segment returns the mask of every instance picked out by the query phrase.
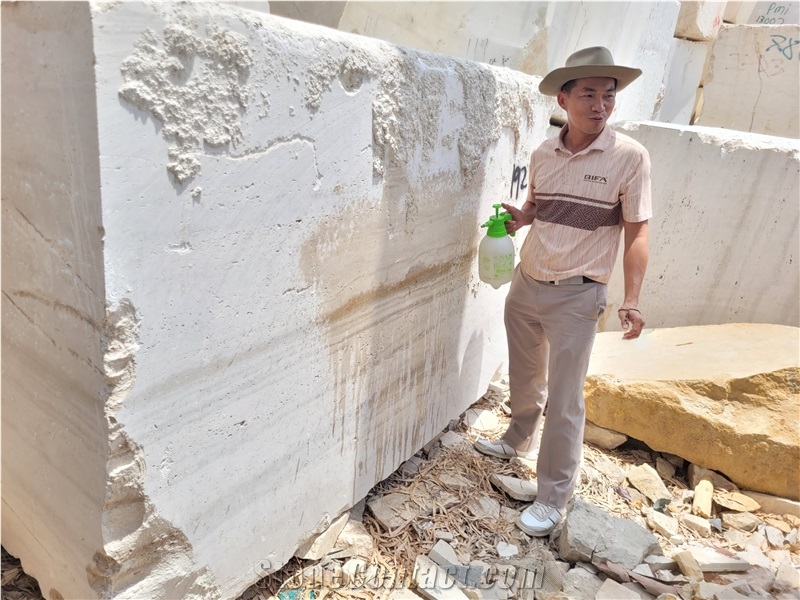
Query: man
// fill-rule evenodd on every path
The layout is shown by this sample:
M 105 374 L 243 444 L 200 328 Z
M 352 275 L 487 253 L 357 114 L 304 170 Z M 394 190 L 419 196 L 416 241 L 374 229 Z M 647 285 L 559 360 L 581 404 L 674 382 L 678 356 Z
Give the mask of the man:
M 648 220 L 652 215 L 650 189 L 650 162 L 648 152 L 638 142 L 611 129 L 606 123 L 615 106 L 615 95 L 642 74 L 641 70 L 615 65 L 610 52 L 601 46 L 578 51 L 568 58 L 565 67 L 553 70 L 540 82 L 539 91 L 557 98 L 559 106 L 567 112 L 567 122 L 558 137 L 544 141 L 532 154 L 529 172 L 532 176 L 527 199 L 521 209 L 502 204 L 514 218 L 506 223 L 509 233 L 530 225 L 505 304 L 505 319 L 509 351 L 509 373 L 512 420 L 500 441 L 478 440 L 475 448 L 485 454 L 503 458 L 532 456 L 545 405 L 549 405 L 537 461 L 538 496 L 535 503 L 522 513 L 516 525 L 531 536 L 547 536 L 564 517 L 578 477 L 585 420 L 583 389 L 598 319 L 606 307 L 606 287 L 618 252 L 620 233 L 624 232 L 624 299 L 618 312 L 626 340 L 638 338 L 645 323 L 637 304 L 648 258 Z

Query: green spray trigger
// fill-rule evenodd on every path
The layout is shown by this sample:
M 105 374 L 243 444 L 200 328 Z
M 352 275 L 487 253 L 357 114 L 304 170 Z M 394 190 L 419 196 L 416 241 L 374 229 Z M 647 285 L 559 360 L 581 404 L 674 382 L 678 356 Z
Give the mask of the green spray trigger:
M 503 237 L 507 235 L 514 237 L 515 233 L 508 234 L 505 227 L 505 222 L 513 219 L 511 214 L 507 212 L 500 214 L 499 211 L 502 205 L 500 204 L 493 204 L 493 208 L 495 209 L 495 215 L 489 217 L 489 221 L 480 227 L 488 227 L 487 235 L 490 237 Z

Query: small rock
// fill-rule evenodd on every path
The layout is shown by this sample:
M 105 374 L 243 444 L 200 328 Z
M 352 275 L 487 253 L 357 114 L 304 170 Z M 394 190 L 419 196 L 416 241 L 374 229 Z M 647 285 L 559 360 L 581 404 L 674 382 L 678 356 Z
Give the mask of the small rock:
M 747 538 L 744 533 L 735 529 L 730 529 L 723 532 L 723 538 L 727 541 L 730 546 L 735 546 L 740 548 L 744 548 L 744 542 Z
M 684 526 L 693 531 L 702 537 L 709 537 L 711 533 L 711 525 L 708 520 L 689 513 L 681 514 L 680 521 Z
M 669 570 L 661 570 L 654 573 L 657 580 L 662 581 L 666 583 L 676 583 L 680 584 L 689 582 L 689 579 L 684 575 L 680 574 L 676 574 Z
M 713 497 L 714 502 L 718 505 L 733 511 L 742 512 L 754 512 L 760 510 L 760 506 L 756 501 L 749 497 L 738 492 L 734 492 L 719 490 L 714 492 Z
M 665 459 L 661 457 L 656 457 L 656 470 L 662 479 L 672 479 L 675 474 L 675 466 Z
M 785 538 L 785 542 L 789 544 L 790 546 L 794 546 L 797 544 L 798 536 L 798 529 L 793 529 Z
M 334 549 L 337 553 L 338 557 L 355 556 L 359 556 L 365 558 L 370 558 L 374 552 L 375 544 L 374 538 L 371 536 L 362 522 L 350 519 L 346 524 L 335 543 Z
M 710 518 L 713 493 L 713 483 L 708 479 L 703 479 L 698 482 L 694 489 L 694 496 L 692 504 L 692 512 L 697 515 L 704 518 Z
M 714 530 L 718 532 L 723 532 L 722 521 L 720 518 L 710 518 L 712 519 L 708 519 L 709 524 Z
M 611 430 L 600 427 L 587 420 L 585 423 L 584 435 L 583 437 L 584 441 L 604 449 L 609 450 L 613 449 L 621 445 L 627 441 L 628 436 Z
M 462 566 L 462 564 L 459 560 L 454 549 L 446 542 L 442 540 L 439 540 L 428 553 L 428 557 L 441 567 L 456 566 Z
M 466 411 L 463 418 L 464 424 L 469 428 L 484 432 L 491 431 L 500 428 L 501 424 L 496 415 L 490 410 L 474 408 Z
M 485 495 L 481 495 L 471 498 L 467 504 L 467 507 L 477 519 L 484 518 L 499 519 L 500 515 L 500 503 L 495 499 Z
M 644 558 L 644 563 L 649 565 L 653 573 L 660 570 L 673 570 L 678 568 L 677 562 L 672 558 L 661 555 L 651 555 Z
M 677 535 L 671 536 L 669 539 L 670 544 L 671 544 L 676 547 L 681 546 L 686 543 L 686 540 L 685 536 L 679 534 Z
M 295 552 L 295 556 L 302 559 L 315 560 L 319 560 L 330 552 L 333 548 L 340 534 L 346 525 L 349 518 L 349 511 L 337 517 L 326 530 L 310 539 L 306 542 Z
M 780 593 L 781 592 L 788 592 L 791 590 L 800 588 L 800 572 L 793 566 L 791 562 L 788 561 L 781 563 L 776 573 L 775 580 L 772 587 L 772 591 Z
M 789 534 L 792 530 L 792 528 L 786 521 L 779 519 L 771 517 L 766 517 L 764 521 L 766 524 L 775 527 L 785 534 Z
M 475 484 L 463 475 L 459 473 L 452 473 L 446 472 L 439 475 L 439 481 L 446 487 L 458 491 L 468 490 L 475 487 Z
M 674 594 L 670 593 L 663 593 L 658 596 L 656 600 L 682 600 L 680 597 Z
M 748 512 L 723 512 L 721 515 L 722 522 L 725 527 L 737 529 L 748 532 L 754 531 L 760 523 L 760 520 L 752 514 Z
M 426 461 L 418 457 L 414 456 L 400 465 L 399 469 L 400 473 L 405 476 L 410 476 L 416 474 L 419 470 L 420 466 Z
M 664 514 L 654 510 L 652 510 L 646 515 L 646 520 L 649 527 L 658 533 L 667 538 L 677 535 L 679 531 L 679 522 L 673 517 Z
M 604 456 L 600 455 L 594 462 L 594 465 L 597 470 L 610 480 L 613 485 L 619 485 L 623 483 L 625 479 L 625 470 Z
M 752 547 L 750 547 L 743 551 L 737 553 L 737 557 L 749 563 L 749 564 L 759 566 L 766 569 L 772 569 L 772 564 L 769 558 L 759 551 Z
M 491 483 L 500 490 L 512 498 L 524 502 L 533 502 L 537 496 L 538 490 L 538 486 L 536 482 L 498 474 L 491 473 L 489 478 Z
M 519 548 L 515 545 L 501 541 L 497 544 L 496 548 L 499 558 L 509 558 L 515 556 L 519 553 Z
M 634 600 L 640 600 L 640 597 L 638 593 L 623 586 L 612 579 L 608 578 L 603 583 L 598 590 L 595 596 L 594 595 L 595 600 L 625 600 L 629 599 Z
M 726 587 L 718 584 L 701 581 L 695 581 L 692 587 L 693 595 L 693 600 L 716 600 L 719 598 L 727 598 L 726 594 L 727 590 Z
M 448 531 L 440 530 L 434 530 L 434 538 L 438 540 L 442 540 L 446 542 L 452 542 L 454 539 L 454 535 Z
M 695 488 L 700 481 L 707 478 L 711 481 L 714 488 L 730 491 L 739 491 L 737 486 L 725 477 L 716 472 L 690 463 L 687 475 L 690 488 Z
M 676 554 L 672 557 L 677 564 L 682 574 L 687 577 L 690 581 L 703 581 L 703 572 L 696 558 L 688 551 L 684 551 Z
M 442 431 L 435 436 L 426 444 L 424 445 L 422 449 L 427 456 L 433 448 L 439 441 L 443 435 Z
M 439 440 L 443 448 L 453 448 L 469 444 L 468 440 L 463 436 L 453 431 L 447 431 Z
M 660 499 L 666 499 L 671 500 L 671 495 L 658 474 L 649 464 L 642 464 L 628 470 L 626 475 L 629 482 L 653 502 Z
M 453 577 L 449 575 L 442 569 L 426 556 L 420 554 L 416 559 L 414 570 L 414 578 L 417 592 L 425 598 L 429 600 L 468 600 L 468 598 L 457 586 Z
M 767 525 L 765 528 L 764 532 L 768 542 L 773 548 L 782 549 L 783 547 L 785 537 L 783 533 L 778 529 L 772 526 Z
M 661 455 L 670 463 L 677 468 L 683 468 L 686 461 L 681 457 L 670 453 L 662 452 Z
M 765 550 L 767 545 L 766 537 L 762 532 L 756 531 L 745 543 L 745 548 L 753 548 L 759 551 Z
M 576 568 L 572 568 L 564 575 L 562 584 L 564 593 L 570 598 L 595 598 L 595 597 L 603 582 L 599 577 L 583 568 L 576 566 Z
M 381 524 L 383 528 L 389 531 L 396 529 L 406 523 L 406 521 L 414 515 L 408 515 L 408 518 L 401 514 L 406 504 L 410 498 L 408 494 L 397 492 L 392 492 L 381 497 L 376 497 L 369 500 L 367 504 L 376 520 Z
M 693 546 L 687 549 L 697 561 L 700 567 L 703 572 L 737 572 L 746 571 L 751 565 L 746 561 L 739 558 L 727 556 L 705 547 Z
M 521 512 L 520 510 L 516 510 L 501 504 L 500 511 L 500 518 L 505 521 L 515 523 Z
M 644 563 L 636 566 L 632 571 L 651 578 L 654 574 L 652 570 L 648 564 Z

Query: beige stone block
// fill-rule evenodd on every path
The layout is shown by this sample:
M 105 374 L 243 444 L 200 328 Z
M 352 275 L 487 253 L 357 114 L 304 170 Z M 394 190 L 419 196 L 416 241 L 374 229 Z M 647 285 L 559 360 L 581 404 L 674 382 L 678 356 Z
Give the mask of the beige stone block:
M 712 506 L 713 486 L 709 480 L 705 479 L 698 483 L 694 490 L 694 495 L 692 505 L 692 512 L 697 515 L 704 518 L 710 518 L 712 513 L 711 510 Z
M 675 37 L 699 41 L 707 41 L 714 38 L 722 25 L 725 8 L 725 2 L 705 0 L 683 0 L 674 32 Z

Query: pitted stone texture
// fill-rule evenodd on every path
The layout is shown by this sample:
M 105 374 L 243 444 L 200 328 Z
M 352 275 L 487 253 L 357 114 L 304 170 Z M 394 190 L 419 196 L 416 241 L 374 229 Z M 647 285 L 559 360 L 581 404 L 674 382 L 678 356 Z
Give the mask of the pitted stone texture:
M 796 42 L 800 37 L 800 25 L 737 25 L 722 27 L 712 47 L 703 89 L 703 110 L 696 122 L 701 125 L 787 137 L 796 139 L 800 137 L 800 116 L 794 108 L 800 104 L 800 64 Z M 732 94 L 736 94 L 736 102 L 729 102 Z
M 735 324 L 647 331 L 635 342 L 622 341 L 616 333 L 599 333 L 594 346 L 586 388 L 587 418 L 642 441 L 655 450 L 678 454 L 693 462 L 720 471 L 740 486 L 791 497 L 800 495 L 800 442 L 796 434 L 796 416 L 799 408 L 798 379 L 797 328 L 775 325 Z

